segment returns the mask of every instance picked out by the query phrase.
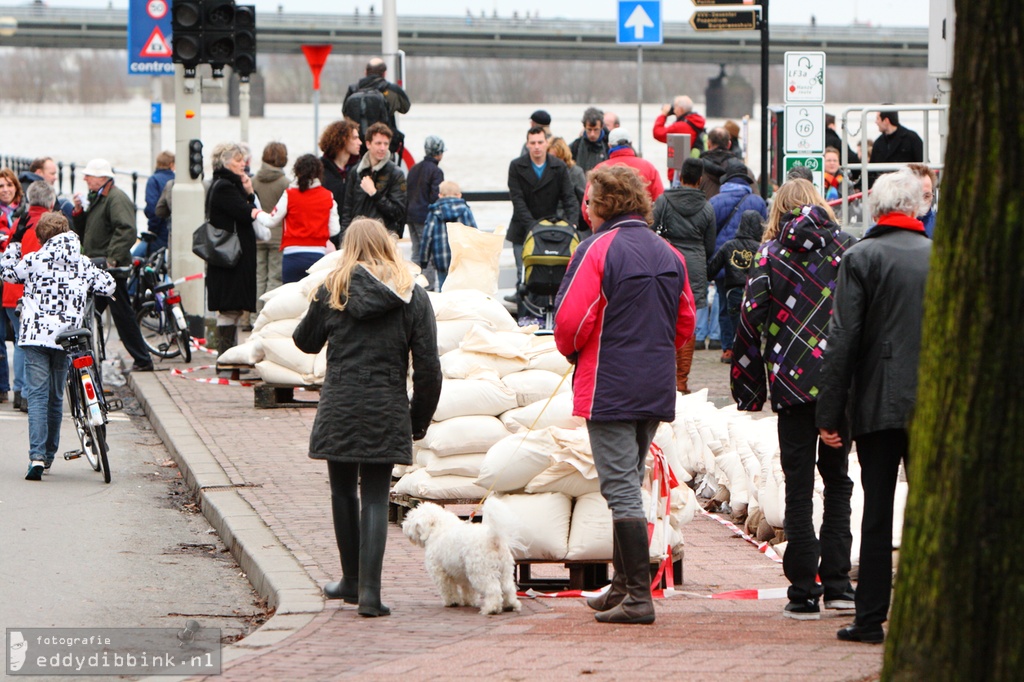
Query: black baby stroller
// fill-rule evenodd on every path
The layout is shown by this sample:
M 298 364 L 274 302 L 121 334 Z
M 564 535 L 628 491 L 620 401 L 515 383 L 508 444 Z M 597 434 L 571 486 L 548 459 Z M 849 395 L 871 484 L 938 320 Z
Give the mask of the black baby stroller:
M 579 243 L 577 231 L 565 221 L 554 218 L 545 218 L 532 225 L 523 244 L 521 281 L 519 292 L 519 315 L 521 322 L 528 317 L 537 318 L 543 330 L 553 330 L 555 299 L 573 254 Z

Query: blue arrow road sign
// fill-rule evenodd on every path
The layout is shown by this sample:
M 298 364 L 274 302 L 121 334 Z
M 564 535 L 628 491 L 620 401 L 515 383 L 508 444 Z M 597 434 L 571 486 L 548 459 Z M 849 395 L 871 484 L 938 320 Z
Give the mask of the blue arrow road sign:
M 128 75 L 174 75 L 175 70 L 172 61 L 171 32 L 171 0 L 130 0 L 129 6 L 127 47 L 128 51 Z
M 661 4 L 660 0 L 618 0 L 617 44 L 639 45 L 662 44 L 663 38 Z

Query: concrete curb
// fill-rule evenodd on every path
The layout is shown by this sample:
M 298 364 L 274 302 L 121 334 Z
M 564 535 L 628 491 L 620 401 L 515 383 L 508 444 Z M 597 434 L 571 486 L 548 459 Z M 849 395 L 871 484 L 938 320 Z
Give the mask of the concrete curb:
M 309 624 L 325 608 L 321 590 L 290 551 L 284 546 L 249 503 L 240 496 L 228 476 L 155 375 L 131 373 L 128 381 L 156 432 L 177 464 L 187 485 L 197 496 L 202 512 L 241 567 L 253 588 L 277 612 L 262 627 L 222 651 L 222 662 L 226 663 L 283 641 Z

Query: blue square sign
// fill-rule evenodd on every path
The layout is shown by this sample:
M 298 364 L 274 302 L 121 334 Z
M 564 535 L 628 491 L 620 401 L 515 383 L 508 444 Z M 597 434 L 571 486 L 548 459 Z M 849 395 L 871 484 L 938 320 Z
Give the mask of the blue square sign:
M 617 44 L 641 45 L 662 44 L 663 40 L 663 34 L 661 4 L 660 0 L 618 0 Z

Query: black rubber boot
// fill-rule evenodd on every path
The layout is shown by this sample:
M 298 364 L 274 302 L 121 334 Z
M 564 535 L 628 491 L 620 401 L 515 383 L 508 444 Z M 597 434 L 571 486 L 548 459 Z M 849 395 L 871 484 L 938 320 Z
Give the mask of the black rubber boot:
M 216 329 L 216 337 L 218 357 L 223 356 L 224 352 L 236 345 L 237 329 L 237 325 L 218 325 Z
M 589 607 L 597 611 L 607 611 L 621 603 L 626 595 L 626 573 L 622 564 L 620 549 L 613 532 L 613 549 L 612 562 L 614 573 L 610 588 L 599 596 L 588 598 L 586 602 Z
M 347 603 L 354 604 L 358 603 L 359 548 L 360 538 L 359 501 L 357 497 L 338 497 L 332 495 L 332 512 L 334 529 L 342 567 L 342 581 L 328 582 L 323 589 L 326 599 L 340 599 Z
M 619 605 L 594 615 L 598 622 L 628 624 L 651 624 L 656 620 L 651 588 L 649 545 L 646 518 L 628 518 L 614 521 L 615 542 L 620 549 L 620 555 L 626 578 L 626 595 Z
M 388 509 L 387 502 L 363 505 L 360 521 L 359 566 L 358 577 L 358 614 L 367 617 L 388 616 L 391 610 L 381 602 L 381 577 L 387 537 Z

